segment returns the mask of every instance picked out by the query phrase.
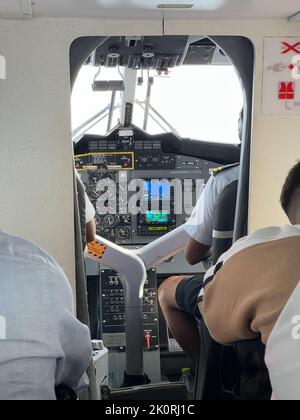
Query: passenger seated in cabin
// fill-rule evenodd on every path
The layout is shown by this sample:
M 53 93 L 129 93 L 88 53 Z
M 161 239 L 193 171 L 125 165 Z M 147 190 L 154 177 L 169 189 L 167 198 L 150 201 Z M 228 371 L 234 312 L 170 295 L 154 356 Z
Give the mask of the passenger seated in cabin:
M 206 274 L 204 284 L 203 314 L 208 328 L 213 338 L 221 344 L 228 344 L 245 340 L 251 340 L 260 337 L 264 345 L 268 344 L 267 364 L 272 367 L 270 371 L 271 377 L 278 379 L 285 372 L 285 384 L 288 379 L 288 373 L 293 374 L 297 384 L 297 395 L 300 399 L 300 370 L 295 374 L 294 370 L 298 367 L 298 357 L 293 359 L 295 363 L 289 363 L 287 358 L 290 353 L 295 354 L 295 345 L 299 356 L 299 340 L 293 340 L 292 331 L 295 327 L 293 317 L 299 315 L 300 302 L 294 306 L 297 310 L 290 319 L 287 319 L 284 310 L 289 300 L 299 298 L 300 264 L 300 162 L 290 172 L 284 185 L 281 196 L 281 204 L 292 225 L 281 227 L 271 227 L 259 230 L 237 242 L 230 250 L 221 257 L 217 265 Z M 282 398 L 284 393 L 280 392 L 277 398 Z M 278 355 L 278 348 L 282 350 Z M 274 363 L 277 357 L 278 364 Z M 287 348 L 282 348 L 285 343 Z M 280 389 L 283 390 L 283 382 Z
M 197 319 L 201 317 L 198 306 L 199 295 L 203 286 L 203 274 L 192 277 L 182 276 L 172 277 L 166 280 L 160 287 L 158 296 L 161 308 L 169 328 L 179 344 L 187 355 L 196 363 L 199 349 L 199 337 Z M 213 231 L 214 213 L 219 197 L 227 186 L 238 179 L 239 175 L 239 163 L 215 170 L 204 190 L 197 204 L 189 221 L 185 226 L 185 228 L 190 237 L 186 247 L 185 253 L 187 261 L 192 265 L 198 264 L 208 256 L 212 243 Z M 242 109 L 239 120 L 239 131 L 240 139 L 242 139 L 243 119 L 243 111 Z
M 19 238 L 0 232 L 0 385 L 0 400 L 55 400 L 55 386 L 64 385 L 73 389 L 78 386 L 91 360 L 91 344 L 89 330 L 76 319 L 74 312 L 72 292 L 68 281 L 62 270 L 52 258 L 34 244 Z

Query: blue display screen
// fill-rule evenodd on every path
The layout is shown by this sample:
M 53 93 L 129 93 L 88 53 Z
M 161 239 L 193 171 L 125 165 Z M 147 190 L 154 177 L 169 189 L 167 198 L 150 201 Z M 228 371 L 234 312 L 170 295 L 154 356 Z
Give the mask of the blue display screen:
M 149 181 L 145 181 L 145 186 L 144 184 L 145 192 L 145 198 L 148 200 L 153 199 L 151 200 L 160 201 L 165 201 L 170 199 L 170 183 L 167 181 L 154 182 Z
M 169 215 L 167 212 L 161 211 L 147 211 L 146 216 L 146 221 L 148 224 L 155 223 L 160 223 L 164 224 L 169 222 Z

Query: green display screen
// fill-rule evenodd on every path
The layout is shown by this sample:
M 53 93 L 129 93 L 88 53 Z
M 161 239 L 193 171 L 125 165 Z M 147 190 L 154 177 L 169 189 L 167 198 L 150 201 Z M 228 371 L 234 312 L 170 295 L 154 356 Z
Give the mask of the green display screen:
M 161 226 L 159 227 L 149 227 L 148 230 L 151 231 L 167 231 L 168 229 L 168 227 Z
M 146 220 L 148 224 L 155 223 L 160 223 L 164 224 L 169 222 L 169 215 L 167 212 L 159 211 L 148 211 L 146 215 Z

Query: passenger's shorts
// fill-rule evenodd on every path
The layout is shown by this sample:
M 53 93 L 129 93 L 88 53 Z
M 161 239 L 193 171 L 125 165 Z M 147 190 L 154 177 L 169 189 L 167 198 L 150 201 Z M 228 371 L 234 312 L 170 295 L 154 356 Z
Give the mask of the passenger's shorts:
M 199 274 L 194 277 L 188 278 L 181 281 L 177 287 L 176 292 L 176 301 L 178 306 L 182 311 L 187 313 L 199 319 L 201 318 L 201 316 L 198 305 L 200 292 L 203 286 L 204 274 Z

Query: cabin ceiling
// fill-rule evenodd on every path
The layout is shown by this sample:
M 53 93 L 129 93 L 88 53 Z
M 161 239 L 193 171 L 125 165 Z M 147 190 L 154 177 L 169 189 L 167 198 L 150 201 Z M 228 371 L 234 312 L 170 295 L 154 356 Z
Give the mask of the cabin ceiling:
M 283 19 L 299 11 L 300 7 L 299 0 L 286 0 L 284 1 L 274 0 L 160 0 L 0 0 L 0 18 L 23 19 L 35 17 L 67 17 L 90 18 L 125 18 L 158 19 L 163 17 L 173 19 L 179 18 L 208 19 L 235 19 L 239 18 L 258 19 Z M 163 10 L 156 7 L 161 4 L 186 5 L 194 4 L 193 8 L 176 10 L 175 9 Z

